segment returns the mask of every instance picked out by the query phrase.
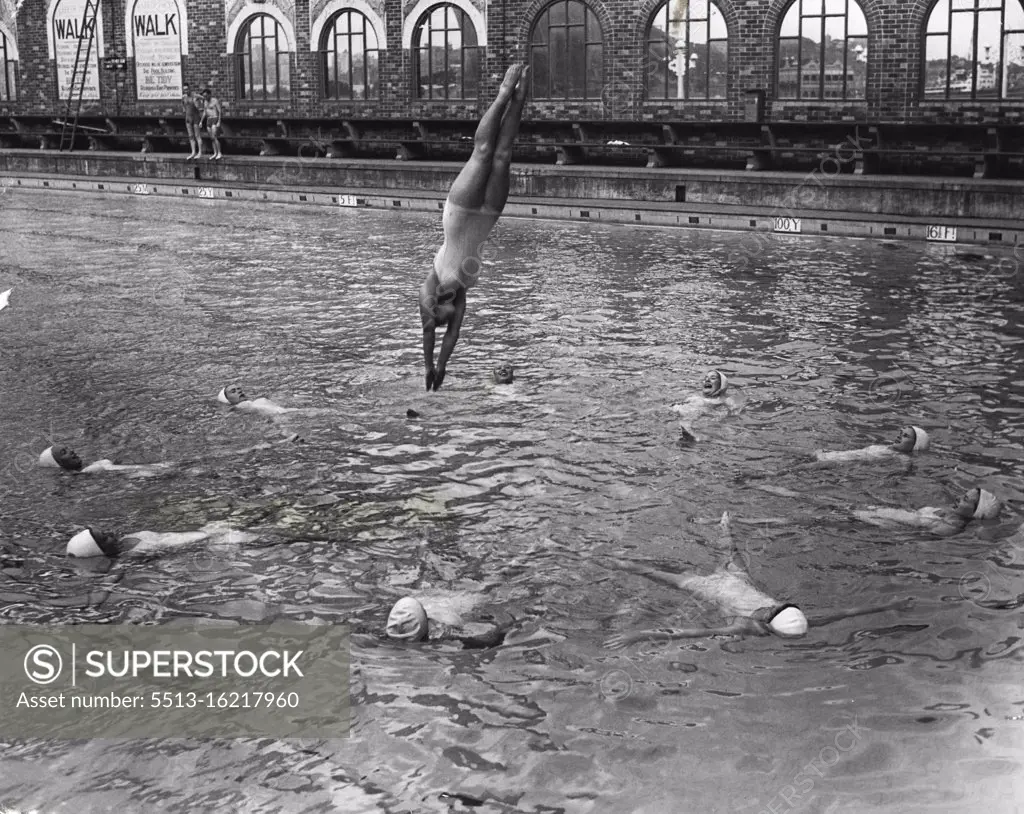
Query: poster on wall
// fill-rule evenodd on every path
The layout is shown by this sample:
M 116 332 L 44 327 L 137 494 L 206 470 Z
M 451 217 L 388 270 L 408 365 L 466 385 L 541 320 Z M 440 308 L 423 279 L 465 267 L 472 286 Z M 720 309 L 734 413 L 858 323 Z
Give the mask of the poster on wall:
M 176 0 L 135 0 L 130 22 L 135 56 L 137 96 L 139 100 L 175 99 L 182 94 L 182 18 Z
M 100 99 L 99 70 L 99 35 L 102 30 L 101 13 L 96 3 L 95 18 L 83 20 L 86 0 L 58 0 L 53 15 L 52 33 L 57 72 L 59 94 L 62 99 L 68 99 L 80 43 L 83 62 L 76 79 L 76 88 L 82 80 L 84 71 L 84 87 L 81 98 L 88 100 Z M 92 39 L 88 62 L 84 63 L 85 54 L 94 26 L 98 26 Z

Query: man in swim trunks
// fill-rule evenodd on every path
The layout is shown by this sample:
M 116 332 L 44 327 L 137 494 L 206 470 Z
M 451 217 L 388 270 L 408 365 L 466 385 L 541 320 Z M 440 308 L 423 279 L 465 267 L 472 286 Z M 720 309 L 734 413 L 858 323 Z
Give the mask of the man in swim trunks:
M 819 626 L 850 617 L 905 607 L 907 600 L 875 608 L 851 608 L 811 622 L 796 605 L 777 600 L 754 586 L 741 561 L 741 556 L 732 542 L 729 514 L 725 512 L 720 523 L 721 541 L 730 547 L 729 563 L 706 576 L 691 574 L 673 574 L 642 563 L 616 558 L 611 560 L 616 567 L 646 576 L 664 584 L 687 591 L 700 601 L 709 604 L 727 619 L 727 624 L 717 627 L 669 628 L 616 634 L 606 641 L 607 648 L 618 649 L 643 640 L 669 640 L 717 635 L 773 635 L 783 638 L 796 638 L 804 636 L 810 626 Z
M 480 249 L 504 208 L 509 194 L 512 148 L 518 129 L 526 97 L 526 76 L 528 69 L 517 63 L 508 69 L 494 102 L 481 118 L 475 133 L 473 154 L 454 182 L 448 194 L 443 213 L 444 242 L 434 258 L 434 266 L 425 279 L 419 294 L 427 391 L 438 390 L 443 382 L 447 364 L 458 339 L 465 312 L 467 290 L 476 282 L 481 266 Z M 447 325 L 436 366 L 434 362 L 435 330 Z
M 203 102 L 202 98 L 193 95 L 190 89 L 190 84 L 183 84 L 182 102 L 186 129 L 190 145 L 191 151 L 186 160 L 202 157 L 202 148 L 203 144 L 200 126 L 200 114 L 196 101 Z
M 208 87 L 203 92 L 205 104 L 200 123 L 200 128 L 205 119 L 213 148 L 212 160 L 218 160 L 222 158 L 219 136 L 222 128 L 222 108 L 219 99 L 213 96 L 212 89 Z

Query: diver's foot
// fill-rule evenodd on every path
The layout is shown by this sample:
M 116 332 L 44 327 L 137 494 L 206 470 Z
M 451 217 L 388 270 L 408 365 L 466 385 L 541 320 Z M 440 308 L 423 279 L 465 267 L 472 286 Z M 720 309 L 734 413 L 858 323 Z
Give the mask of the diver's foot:
M 524 71 L 524 67 L 523 63 L 515 63 L 509 66 L 499 89 L 499 95 L 508 94 L 512 92 Z
M 513 98 L 517 101 L 521 101 L 525 99 L 527 92 L 527 88 L 528 84 L 527 80 L 527 76 L 529 72 L 529 66 L 525 66 L 522 71 L 515 87 Z

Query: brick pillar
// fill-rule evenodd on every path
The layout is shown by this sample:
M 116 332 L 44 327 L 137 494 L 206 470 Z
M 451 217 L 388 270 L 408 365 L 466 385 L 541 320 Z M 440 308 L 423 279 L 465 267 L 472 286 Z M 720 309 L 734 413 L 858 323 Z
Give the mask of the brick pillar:
M 296 48 L 293 58 L 291 94 L 292 104 L 292 115 L 308 117 L 320 115 L 320 85 L 318 59 L 316 53 L 311 50 L 311 42 L 309 0 L 295 0 L 295 24 Z

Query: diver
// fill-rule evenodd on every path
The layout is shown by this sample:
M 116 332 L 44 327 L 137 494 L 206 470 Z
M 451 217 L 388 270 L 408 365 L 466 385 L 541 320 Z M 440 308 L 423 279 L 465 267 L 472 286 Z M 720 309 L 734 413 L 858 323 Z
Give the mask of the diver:
M 476 283 L 481 267 L 480 250 L 505 207 L 509 193 L 512 150 L 526 99 L 526 77 L 529 69 L 518 62 L 508 68 L 495 100 L 481 118 L 475 133 L 473 153 L 451 186 L 445 204 L 442 218 L 444 241 L 419 292 L 419 305 L 423 331 L 423 352 L 426 371 L 426 391 L 438 391 L 444 380 L 448 361 L 458 340 L 465 312 L 467 290 Z M 436 329 L 446 326 L 446 330 L 435 366 L 434 351 Z

